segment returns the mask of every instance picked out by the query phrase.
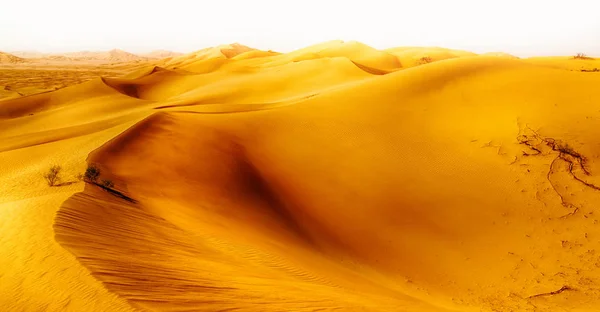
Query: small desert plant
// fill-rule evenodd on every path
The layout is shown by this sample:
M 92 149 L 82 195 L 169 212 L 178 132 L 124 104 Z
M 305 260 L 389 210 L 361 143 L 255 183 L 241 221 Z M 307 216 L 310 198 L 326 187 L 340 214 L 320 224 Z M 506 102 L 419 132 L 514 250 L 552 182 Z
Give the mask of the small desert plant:
M 102 185 L 107 188 L 112 188 L 114 187 L 114 183 L 110 180 L 104 179 L 102 181 Z
M 576 59 L 585 60 L 589 60 L 593 58 L 587 56 L 586 54 L 582 53 L 578 53 L 572 58 Z
M 427 56 L 423 57 L 422 57 L 418 60 L 419 64 L 424 64 L 431 63 L 433 61 L 431 57 Z
M 89 182 L 96 183 L 100 174 L 100 169 L 93 164 L 89 164 L 87 168 L 84 175 L 84 180 Z
M 62 168 L 58 165 L 54 165 L 49 169 L 47 173 L 42 176 L 46 179 L 46 180 L 49 186 L 55 186 L 60 181 L 60 177 L 59 175 Z

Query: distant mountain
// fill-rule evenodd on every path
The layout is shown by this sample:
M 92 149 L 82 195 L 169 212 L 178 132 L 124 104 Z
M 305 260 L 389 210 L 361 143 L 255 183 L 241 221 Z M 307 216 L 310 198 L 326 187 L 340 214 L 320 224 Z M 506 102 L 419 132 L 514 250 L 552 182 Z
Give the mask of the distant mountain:
M 114 49 L 109 51 L 83 51 L 59 53 L 45 53 L 34 51 L 19 51 L 11 52 L 12 56 L 24 59 L 32 59 L 36 61 L 94 61 L 117 62 L 122 62 L 143 61 L 151 59 L 152 57 L 138 55 L 118 49 Z M 169 51 L 161 51 L 163 54 Z M 174 54 L 176 52 L 169 52 Z M 157 55 L 161 55 L 158 52 Z
M 184 55 L 183 53 L 165 50 L 156 50 L 149 53 L 144 54 L 140 54 L 140 56 L 152 59 L 162 59 L 170 57 L 174 57 Z
M 237 43 L 214 47 L 208 48 L 188 54 L 161 49 L 142 54 L 135 54 L 119 49 L 114 49 L 107 51 L 83 51 L 59 53 L 46 53 L 35 51 L 15 51 L 10 54 L 4 53 L 7 56 L 2 56 L 1 63 L 42 62 L 42 63 L 51 62 L 105 62 L 116 63 L 135 62 L 166 59 L 183 57 L 187 59 L 187 56 L 197 59 L 201 59 L 215 57 L 221 57 L 230 58 L 248 51 L 256 50 Z
M 14 55 L 8 53 L 0 52 L 0 64 L 12 64 L 23 63 L 27 61 L 24 58 L 18 57 Z
M 47 56 L 48 54 L 36 51 L 11 51 L 10 54 L 22 58 L 41 58 Z
M 107 55 L 104 59 L 114 62 L 124 62 L 139 61 L 148 60 L 148 58 L 144 57 L 128 52 L 118 49 L 114 49 L 107 52 L 106 51 Z
M 42 58 L 40 59 L 46 60 L 57 61 L 61 62 L 70 61 L 74 61 L 74 59 L 63 55 L 49 55 Z
M 144 57 L 131 53 L 118 49 L 114 49 L 109 51 L 85 51 L 73 52 L 57 54 L 50 55 L 54 57 L 60 56 L 61 57 L 65 57 L 71 60 L 78 61 L 99 61 L 120 62 L 124 62 L 141 61 L 148 60 L 148 58 Z
M 487 52 L 480 55 L 488 56 L 492 56 L 508 58 L 513 59 L 519 59 L 519 57 L 507 53 L 501 52 Z
M 106 52 L 102 52 L 82 51 L 78 51 L 76 52 L 56 53 L 49 55 L 58 56 L 62 56 L 70 58 L 83 58 L 81 59 L 90 58 L 94 58 L 98 56 L 100 54 Z

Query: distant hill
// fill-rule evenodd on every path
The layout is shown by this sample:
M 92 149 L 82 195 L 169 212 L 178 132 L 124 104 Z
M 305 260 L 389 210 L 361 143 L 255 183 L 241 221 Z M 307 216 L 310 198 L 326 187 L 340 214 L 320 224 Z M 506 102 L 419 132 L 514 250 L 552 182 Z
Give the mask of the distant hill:
M 156 50 L 149 53 L 144 54 L 140 54 L 140 56 L 152 59 L 162 59 L 170 57 L 174 57 L 184 55 L 183 53 L 165 50 Z
M 60 53 L 45 53 L 34 51 L 19 51 L 11 52 L 12 56 L 23 60 L 26 59 L 30 59 L 37 62 L 45 62 L 49 61 L 54 62 L 58 61 L 60 62 L 71 61 L 69 62 L 78 61 L 87 61 L 110 62 L 114 63 L 123 62 L 146 61 L 152 59 L 163 58 L 159 55 L 170 53 L 176 55 L 175 52 L 163 51 L 160 53 L 156 53 L 157 57 L 142 56 L 118 49 L 114 49 L 109 51 L 84 51 Z M 17 60 L 12 62 L 19 62 Z
M 74 52 L 58 54 L 53 54 L 53 56 L 62 56 L 73 60 L 88 61 L 99 61 L 120 62 L 124 62 L 139 61 L 148 60 L 148 58 L 144 57 L 128 52 L 118 49 L 114 49 L 109 51 L 86 51 Z
M 10 54 L 22 58 L 41 58 L 47 56 L 48 54 L 36 51 L 11 51 Z
M 488 56 L 492 56 L 508 58 L 513 59 L 519 59 L 519 57 L 507 53 L 501 52 L 487 52 L 480 55 Z
M 2 52 L 0 52 L 0 64 L 10 64 L 23 63 L 27 61 L 24 58 L 18 57 L 14 55 L 8 53 Z
M 62 55 L 51 55 L 41 58 L 44 60 L 61 61 L 72 61 L 75 59 Z
M 184 55 L 183 53 L 166 50 L 157 50 L 143 54 L 136 54 L 117 49 L 106 51 L 83 51 L 59 53 L 46 53 L 35 51 L 19 51 L 9 52 L 12 56 L 23 59 L 30 59 L 36 62 L 73 62 L 82 61 L 105 62 L 117 63 L 124 62 L 130 62 L 154 60 L 158 60 L 167 58 L 178 57 Z
M 118 49 L 114 49 L 107 52 L 106 51 L 107 55 L 104 59 L 114 62 L 124 62 L 139 61 L 148 60 L 148 58 L 144 57 L 128 52 Z

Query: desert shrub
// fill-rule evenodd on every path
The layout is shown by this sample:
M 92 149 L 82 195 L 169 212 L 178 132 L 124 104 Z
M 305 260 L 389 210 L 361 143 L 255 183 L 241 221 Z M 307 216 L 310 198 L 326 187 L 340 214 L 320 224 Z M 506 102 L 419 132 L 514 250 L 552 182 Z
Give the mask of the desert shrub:
M 96 183 L 100 174 L 100 169 L 93 164 L 89 164 L 87 168 L 84 175 L 84 178 L 86 181 Z
M 431 57 L 427 56 L 423 57 L 422 57 L 418 60 L 419 64 L 424 64 L 431 63 L 433 61 Z
M 578 53 L 572 58 L 576 59 L 587 60 L 591 60 L 592 58 L 587 56 L 586 54 L 582 53 Z
M 107 188 L 112 188 L 114 187 L 114 183 L 110 180 L 104 179 L 102 181 L 102 185 Z
M 42 176 L 46 179 L 46 180 L 49 186 L 55 186 L 60 180 L 60 172 L 62 168 L 58 165 L 54 165 L 49 169 L 47 173 Z

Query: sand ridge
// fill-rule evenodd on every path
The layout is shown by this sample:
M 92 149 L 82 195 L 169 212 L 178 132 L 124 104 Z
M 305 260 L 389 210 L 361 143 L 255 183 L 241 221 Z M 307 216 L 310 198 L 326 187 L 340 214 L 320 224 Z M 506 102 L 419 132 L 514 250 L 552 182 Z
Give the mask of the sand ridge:
M 132 64 L 129 76 L 118 78 L 101 78 L 55 91 L 0 102 L 0 181 L 9 186 L 0 195 L 0 210 L 13 216 L 0 226 L 0 245 L 28 265 L 19 266 L 9 258 L 0 256 L 7 269 L 0 271 L 0 292 L 12 300 L 0 303 L 11 311 L 41 307 L 51 311 L 126 311 L 131 309 L 175 311 L 473 311 L 580 311 L 597 309 L 600 278 L 595 205 L 600 200 L 597 155 L 598 73 L 567 70 L 563 64 L 579 61 L 566 59 L 543 62 L 429 48 L 410 48 L 379 51 L 357 42 L 331 41 L 287 54 L 259 51 L 236 44 L 207 49 L 141 67 Z M 113 180 L 115 193 L 72 179 L 87 163 L 98 164 L 103 178 Z M 63 164 L 67 184 L 51 189 L 39 177 L 50 164 Z M 17 284 L 42 292 L 51 287 L 44 300 L 36 301 Z M 434 60 L 428 64 L 410 64 L 425 52 Z M 36 286 L 29 277 L 39 274 L 45 281 Z M 15 230 L 20 226 L 32 234 L 28 239 Z M 13 242 L 29 240 L 37 249 Z M 61 271 L 61 262 L 70 264 L 71 270 Z

